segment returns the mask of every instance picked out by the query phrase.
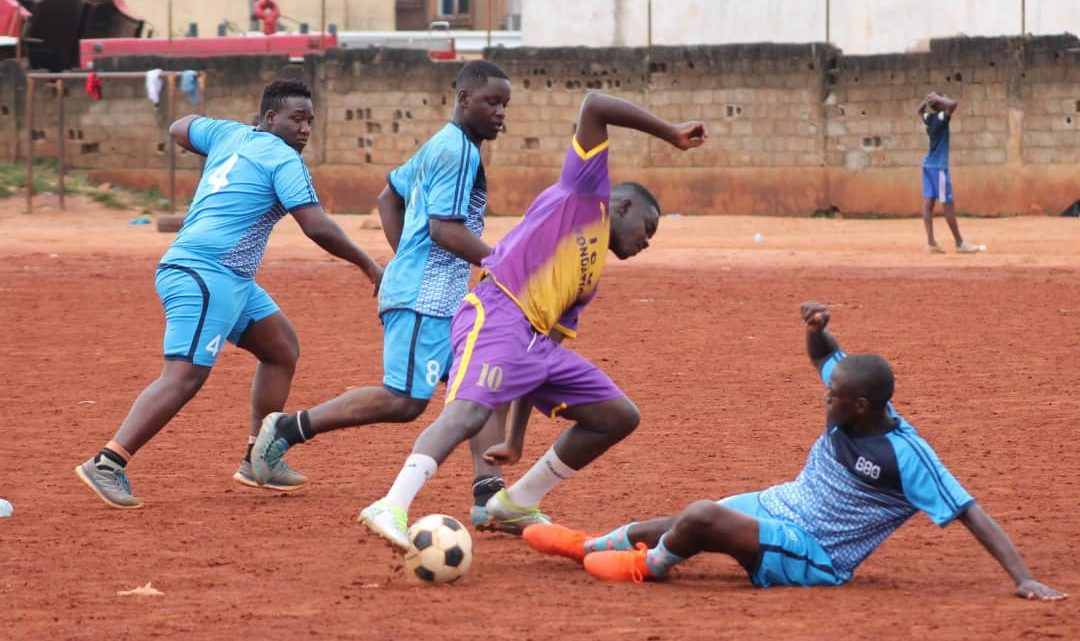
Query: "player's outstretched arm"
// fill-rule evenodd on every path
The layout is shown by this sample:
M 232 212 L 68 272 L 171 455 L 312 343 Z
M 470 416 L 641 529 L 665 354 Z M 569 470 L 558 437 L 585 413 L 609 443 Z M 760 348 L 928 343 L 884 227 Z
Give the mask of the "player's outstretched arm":
M 362 270 L 375 287 L 376 294 L 383 274 L 383 268 L 358 246 L 330 216 L 326 214 L 320 205 L 313 205 L 296 210 L 292 214 L 307 237 L 329 253 L 355 265 Z
M 683 150 L 687 150 L 701 145 L 707 140 L 708 135 L 705 124 L 699 121 L 692 121 L 681 123 L 672 123 L 656 116 L 647 110 L 631 102 L 601 93 L 589 93 L 582 104 L 575 136 L 581 147 L 586 150 L 592 149 L 608 139 L 607 126 L 611 125 L 639 130 L 666 141 Z
M 824 304 L 814 301 L 808 301 L 801 304 L 800 311 L 803 320 L 806 325 L 806 343 L 808 354 L 815 366 L 819 369 L 824 362 L 840 349 L 838 341 L 833 334 L 826 329 L 828 323 L 830 319 L 830 312 Z
M 483 457 L 488 464 L 501 465 L 511 465 L 519 461 L 523 450 L 528 419 L 533 405 L 526 399 L 517 399 L 510 404 L 508 423 L 503 442 L 493 445 L 486 450 Z
M 1022 598 L 1044 600 L 1058 600 L 1066 598 L 1066 594 L 1037 581 L 1025 565 L 1018 551 L 1002 528 L 977 504 L 973 504 L 958 518 L 1002 566 L 1016 583 L 1016 594 Z
M 387 185 L 380 194 L 377 201 L 381 224 L 386 238 L 392 249 L 396 254 L 403 229 L 406 203 L 403 198 L 391 187 Z
M 202 156 L 206 155 L 193 147 L 189 138 L 188 132 L 191 122 L 200 116 L 192 114 L 181 118 L 172 123 L 169 128 L 169 135 L 175 143 L 184 149 L 190 152 Z

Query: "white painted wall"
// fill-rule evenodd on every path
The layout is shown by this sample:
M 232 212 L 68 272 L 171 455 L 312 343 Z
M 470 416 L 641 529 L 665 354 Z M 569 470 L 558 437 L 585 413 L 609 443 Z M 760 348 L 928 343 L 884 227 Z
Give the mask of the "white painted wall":
M 830 40 L 849 54 L 892 53 L 926 48 L 930 38 L 960 35 L 977 36 L 1015 35 L 1021 33 L 1021 0 L 940 0 L 933 2 L 914 0 L 652 0 L 652 44 L 660 45 L 720 44 L 758 42 L 820 42 L 825 40 L 827 3 Z M 530 46 L 643 46 L 649 41 L 648 0 L 522 0 L 523 45 Z M 1026 30 L 1034 35 L 1069 33 L 1080 34 L 1080 0 L 1026 0 Z

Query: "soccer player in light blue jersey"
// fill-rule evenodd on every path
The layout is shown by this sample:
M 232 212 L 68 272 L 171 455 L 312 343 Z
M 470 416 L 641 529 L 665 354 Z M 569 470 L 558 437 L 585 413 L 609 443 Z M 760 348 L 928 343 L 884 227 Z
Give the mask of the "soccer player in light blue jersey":
M 954 238 L 957 253 L 976 253 L 985 249 L 983 245 L 973 245 L 966 242 L 961 235 L 957 221 L 949 166 L 950 124 L 958 103 L 946 96 L 930 92 L 919 106 L 917 110 L 926 128 L 929 141 L 929 148 L 923 162 L 922 171 L 923 198 L 922 213 L 930 253 L 944 253 L 944 249 L 936 242 L 933 227 L 933 212 L 936 201 L 940 201 L 947 224 Z
M 316 407 L 288 415 L 277 413 L 267 416 L 255 445 L 252 461 L 255 475 L 260 478 L 278 465 L 288 448 L 323 432 L 380 422 L 411 422 L 425 410 L 437 387 L 450 369 L 452 355 L 450 323 L 467 291 L 472 269 L 492 252 L 481 238 L 488 195 L 485 171 L 480 156 L 480 146 L 484 140 L 494 140 L 502 130 L 512 86 L 502 68 L 479 59 L 466 64 L 455 79 L 456 99 L 452 118 L 404 164 L 390 172 L 387 185 L 377 200 L 387 240 L 396 253 L 386 268 L 379 295 L 379 313 L 384 326 L 383 385 L 352 389 Z M 471 519 L 477 526 L 488 521 L 483 505 L 503 486 L 499 467 L 483 460 L 483 452 L 501 440 L 501 423 L 494 418 L 471 442 L 475 473 Z
M 592 575 L 608 581 L 639 581 L 663 577 L 672 567 L 703 551 L 729 554 L 744 567 L 753 586 L 838 586 L 850 580 L 856 568 L 891 534 L 920 510 L 942 528 L 956 519 L 963 523 L 1013 578 L 1019 597 L 1058 600 L 1066 595 L 1036 580 L 1001 527 L 979 506 L 941 462 L 930 446 L 890 403 L 894 387 L 893 371 L 883 357 L 867 354 L 846 356 L 826 327 L 830 316 L 826 306 L 810 301 L 800 307 L 806 325 L 808 354 L 825 382 L 826 428 L 809 451 L 806 465 L 795 480 L 760 491 L 693 503 L 678 515 L 624 525 L 603 536 L 590 538 L 584 533 L 553 524 L 533 525 L 525 530 L 525 538 L 536 550 L 580 560 Z
M 261 100 L 259 125 L 255 126 L 191 115 L 173 122 L 168 133 L 178 145 L 207 158 L 203 175 L 181 229 L 158 265 L 155 284 L 165 312 L 164 366 L 159 377 L 139 395 L 111 442 L 74 471 L 110 507 L 139 508 L 143 502 L 132 493 L 125 469 L 131 457 L 174 417 L 203 385 L 227 340 L 252 353 L 258 360 L 252 387 L 251 430 L 248 452 L 233 478 L 243 484 L 288 491 L 301 488 L 307 479 L 281 462 L 260 482 L 256 482 L 250 466 L 250 451 L 262 419 L 269 413 L 281 410 L 288 396 L 299 353 L 297 334 L 287 317 L 255 280 L 272 227 L 287 214 L 291 214 L 308 237 L 329 253 L 356 265 L 377 289 L 383 270 L 322 210 L 301 154 L 309 139 L 314 113 L 309 89 L 300 81 L 280 80 L 267 85 Z

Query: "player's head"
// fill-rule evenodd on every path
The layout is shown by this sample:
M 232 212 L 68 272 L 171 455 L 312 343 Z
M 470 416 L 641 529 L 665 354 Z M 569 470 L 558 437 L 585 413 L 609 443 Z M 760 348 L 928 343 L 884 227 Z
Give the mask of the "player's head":
M 649 241 L 657 231 L 661 211 L 657 199 L 647 188 L 635 182 L 624 182 L 613 186 L 610 201 L 611 232 L 609 246 L 612 251 L 619 259 L 624 260 L 635 255 L 648 247 Z
M 298 151 L 302 152 L 310 137 L 314 114 L 310 91 L 304 83 L 298 80 L 277 80 L 266 86 L 262 96 L 260 105 L 259 128 L 274 133 Z
M 456 100 L 454 119 L 475 140 L 494 140 L 502 130 L 506 116 L 506 109 L 511 97 L 511 85 L 507 75 L 498 65 L 482 60 L 475 60 L 466 64 L 458 74 L 455 82 Z
M 872 419 L 880 415 L 892 397 L 895 383 L 893 371 L 888 363 L 883 357 L 873 354 L 861 354 L 847 357 L 836 366 L 830 378 L 826 395 L 826 409 L 831 425 L 845 425 L 856 424 L 865 419 Z

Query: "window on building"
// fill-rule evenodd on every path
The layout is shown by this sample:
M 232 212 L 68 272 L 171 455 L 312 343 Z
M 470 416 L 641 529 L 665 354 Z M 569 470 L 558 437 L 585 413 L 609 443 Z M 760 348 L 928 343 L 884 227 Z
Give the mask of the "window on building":
M 439 0 L 440 15 L 448 16 L 468 14 L 470 9 L 469 4 L 469 0 Z

